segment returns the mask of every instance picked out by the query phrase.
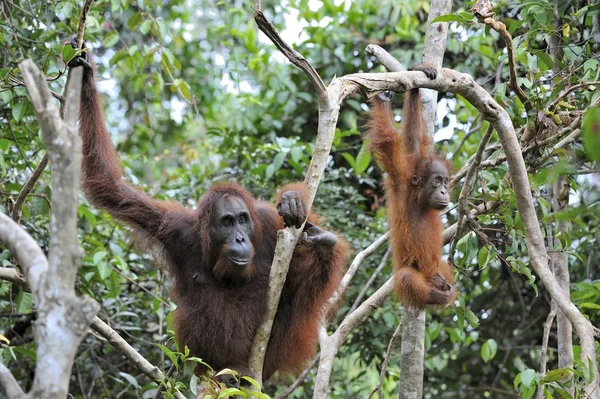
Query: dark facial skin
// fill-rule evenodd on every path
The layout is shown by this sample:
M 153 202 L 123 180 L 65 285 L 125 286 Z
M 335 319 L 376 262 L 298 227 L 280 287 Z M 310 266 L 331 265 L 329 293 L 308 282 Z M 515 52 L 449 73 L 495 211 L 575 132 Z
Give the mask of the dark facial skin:
M 447 207 L 450 200 L 448 190 L 449 175 L 444 163 L 439 161 L 433 161 L 428 168 L 428 179 L 423 183 L 424 197 L 428 207 L 432 209 L 441 210 Z
M 217 202 L 211 222 L 211 241 L 220 246 L 225 246 L 226 250 L 225 254 L 233 266 L 245 268 L 251 260 L 253 253 L 253 247 L 251 241 L 251 234 L 253 230 L 253 224 L 249 214 L 248 208 L 243 200 L 238 197 L 226 195 Z

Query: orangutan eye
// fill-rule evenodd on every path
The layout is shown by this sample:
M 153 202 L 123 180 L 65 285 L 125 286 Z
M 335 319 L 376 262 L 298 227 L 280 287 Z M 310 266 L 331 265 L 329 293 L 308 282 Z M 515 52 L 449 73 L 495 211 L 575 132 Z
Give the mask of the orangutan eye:
M 242 213 L 239 217 L 239 222 L 240 224 L 244 224 L 248 222 L 249 218 L 248 214 L 244 213 Z
M 231 215 L 227 215 L 222 218 L 222 222 L 223 226 L 229 227 L 230 226 L 233 224 L 234 219 Z

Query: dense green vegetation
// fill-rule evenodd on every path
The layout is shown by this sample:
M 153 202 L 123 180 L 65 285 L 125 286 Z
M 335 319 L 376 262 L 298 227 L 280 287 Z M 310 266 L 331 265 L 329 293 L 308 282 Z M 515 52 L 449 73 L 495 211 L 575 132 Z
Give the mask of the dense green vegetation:
M 318 114 L 316 98 L 304 74 L 290 64 L 257 29 L 252 18 L 253 2 L 196 0 L 150 1 L 96 0 L 88 16 L 85 40 L 96 56 L 109 127 L 129 181 L 160 199 L 173 199 L 190 206 L 214 183 L 236 179 L 258 197 L 271 200 L 282 183 L 303 179 L 312 154 Z M 517 132 L 531 134 L 530 148 L 524 155 L 543 232 L 558 239 L 551 251 L 567 251 L 572 300 L 595 325 L 600 326 L 600 174 L 599 107 L 600 60 L 599 5 L 584 1 L 531 1 L 501 0 L 494 8 L 512 34 L 519 84 L 533 106 L 529 113 L 509 85 L 506 45 L 496 32 L 477 22 L 470 11 L 474 2 L 457 0 L 453 8 L 444 66 L 472 75 L 510 114 Z M 560 383 L 539 375 L 543 325 L 550 310 L 550 298 L 529 266 L 524 234 L 506 166 L 498 145 L 482 166 L 469 200 L 471 206 L 492 202 L 500 204 L 493 212 L 478 217 L 480 235 L 469 231 L 446 248 L 458 270 L 459 306 L 427 313 L 425 391 L 426 397 L 531 397 L 537 386 L 545 382 L 548 392 L 561 393 Z M 79 0 L 35 2 L 17 0 L 0 3 L 0 211 L 11 215 L 18 195 L 45 153 L 35 116 L 17 69 L 18 62 L 30 57 L 50 79 L 53 91 L 63 93 L 66 69 L 61 60 L 64 41 L 75 35 L 81 6 Z M 79 208 L 79 239 L 85 253 L 77 284 L 79 293 L 91 296 L 102 304 L 101 317 L 152 363 L 168 371 L 175 348 L 169 317 L 175 306 L 169 297 L 169 281 L 163 270 L 156 269 L 151 255 L 135 250 L 128 238 L 127 229 L 90 205 L 81 197 Z M 291 0 L 264 4 L 265 13 L 289 42 L 310 61 L 327 84 L 335 75 L 383 70 L 363 52 L 367 44 L 380 44 L 408 68 L 421 60 L 429 2 Z M 330 160 L 315 202 L 328 227 L 344 234 L 356 254 L 388 230 L 381 194 L 381 172 L 365 149 L 361 134 L 368 110 L 364 97 L 354 96 L 343 104 Z M 330 386 L 331 398 L 366 397 L 377 382 L 382 359 L 402 309 L 391 299 L 355 331 L 338 354 Z M 157 386 L 96 334 L 89 334 L 82 344 L 72 372 L 71 393 L 78 398 L 152 397 Z M 11 341 L 0 349 L 0 356 L 25 388 L 31 383 L 36 350 L 31 337 L 36 308 L 30 293 L 5 281 L 0 286 L 0 333 Z M 469 103 L 450 93 L 440 93 L 436 143 L 458 171 L 477 150 L 487 125 Z M 50 182 L 48 167 L 24 205 L 20 224 L 46 249 L 48 245 Z M 345 315 L 386 252 L 384 247 L 362 263 L 332 324 Z M 563 210 L 553 210 L 547 189 L 561 177 L 567 178 L 569 206 Z M 385 397 L 397 396 L 399 351 L 393 352 L 383 390 Z M 283 377 L 267 384 L 264 390 L 274 397 L 294 380 Z M 291 397 L 302 398 L 312 396 L 313 372 Z M 549 339 L 548 370 L 558 369 L 554 331 Z M 586 367 L 576 362 L 573 383 L 579 387 L 586 381 Z M 552 146 L 580 128 L 584 134 L 560 149 Z M 174 373 L 172 377 L 190 387 L 191 367 Z M 369 290 L 369 295 L 391 276 L 389 263 Z M 16 267 L 10 253 L 0 245 L 1 267 Z M 547 41 L 557 35 L 562 54 L 552 54 Z M 444 217 L 446 225 L 456 222 L 456 209 L 451 209 Z M 556 221 L 568 221 L 568 231 L 558 232 Z M 458 182 L 452 199 L 456 201 L 462 182 Z M 563 91 L 580 84 L 569 96 Z M 584 112 L 586 124 L 576 123 Z

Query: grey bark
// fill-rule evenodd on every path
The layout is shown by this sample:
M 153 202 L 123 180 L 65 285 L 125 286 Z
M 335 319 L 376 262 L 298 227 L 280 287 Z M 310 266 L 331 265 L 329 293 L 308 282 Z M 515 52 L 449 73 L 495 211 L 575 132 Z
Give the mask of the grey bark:
M 76 122 L 79 111 L 82 71 L 78 69 L 74 70 L 66 90 L 67 106 L 64 123 L 61 118 L 45 78 L 31 60 L 25 60 L 19 66 L 42 131 L 42 135 L 48 151 L 48 157 L 52 170 L 52 213 L 50 221 L 50 247 L 48 260 L 33 239 L 6 215 L 0 215 L 0 238 L 9 248 L 22 266 L 31 287 L 37 310 L 37 317 L 34 337 L 37 347 L 37 359 L 35 375 L 31 391 L 25 395 L 5 366 L 0 368 L 0 384 L 9 398 L 19 397 L 38 398 L 63 398 L 67 396 L 72 364 L 78 345 L 86 334 L 89 326 L 98 309 L 98 305 L 88 297 L 79 298 L 75 295 L 74 284 L 81 255 L 76 239 L 77 205 L 81 152 L 81 144 L 76 129 Z

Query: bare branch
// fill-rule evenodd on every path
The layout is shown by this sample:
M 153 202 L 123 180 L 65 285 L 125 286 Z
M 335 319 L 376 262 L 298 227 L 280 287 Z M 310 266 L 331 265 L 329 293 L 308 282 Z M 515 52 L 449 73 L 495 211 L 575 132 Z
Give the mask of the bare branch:
M 91 323 L 91 328 L 103 337 L 109 343 L 129 360 L 136 368 L 155 381 L 159 382 L 166 381 L 167 379 L 164 373 L 157 367 L 152 364 L 145 358 L 141 355 L 114 330 L 100 319 L 96 316 Z M 174 394 L 177 399 L 185 399 L 185 396 L 180 392 L 176 390 Z
M 27 287 L 27 282 L 25 276 L 16 269 L 5 267 L 0 267 L 0 279 L 8 281 L 16 284 L 20 286 Z
M 356 298 L 348 313 L 352 313 L 360 304 L 366 293 L 373 283 L 376 278 L 380 273 L 386 265 L 391 255 L 391 249 L 388 247 L 387 251 L 382 258 L 377 268 L 373 273 Z
M 31 392 L 32 397 L 47 398 L 67 395 L 71 369 L 76 351 L 99 307 L 96 302 L 87 297 L 76 297 L 74 289 L 75 278 L 81 253 L 77 243 L 77 202 L 81 154 L 81 145 L 74 121 L 79 111 L 79 98 L 81 91 L 82 68 L 75 69 L 67 88 L 67 100 L 70 104 L 66 118 L 72 125 L 64 124 L 54 103 L 45 77 L 31 60 L 25 60 L 19 66 L 39 123 L 48 152 L 49 161 L 52 166 L 52 212 L 50 224 L 50 245 L 48 262 L 37 261 L 45 267 L 36 266 L 43 272 L 32 273 L 30 264 L 25 267 L 37 306 L 38 318 L 34 335 L 37 346 L 37 359 L 35 375 Z
M 540 350 L 540 375 L 543 376 L 546 374 L 547 360 L 547 354 L 549 337 L 553 322 L 556 315 L 556 311 L 554 303 L 552 304 L 551 309 L 544 324 L 543 333 L 542 346 Z M 544 394 L 544 390 L 541 385 L 538 389 L 536 397 L 538 399 L 542 399 Z
M 309 190 L 307 201 L 307 212 L 311 208 L 330 153 L 340 108 L 337 92 L 337 88 L 333 88 L 334 95 L 331 95 L 314 68 L 305 59 L 282 40 L 273 26 L 265 17 L 261 10 L 259 0 L 254 14 L 257 25 L 273 42 L 282 53 L 295 65 L 305 72 L 318 95 L 319 103 L 319 117 L 317 134 L 314 153 L 306 175 L 305 180 Z M 264 358 L 268 345 L 273 323 L 278 306 L 281 292 L 286 278 L 293 252 L 302 231 L 303 225 L 298 229 L 290 227 L 278 232 L 278 238 L 273 261 L 270 271 L 267 311 L 263 322 L 257 331 L 254 340 L 249 361 L 249 369 L 253 378 L 262 385 L 262 373 Z
M 22 268 L 34 292 L 38 291 L 41 284 L 41 279 L 48 269 L 48 262 L 43 252 L 34 239 L 21 228 L 18 224 L 5 214 L 0 213 L 0 241 L 9 248 L 12 254 L 16 257 L 17 261 Z M 11 280 L 18 283 L 19 279 Z
M 492 8 L 491 3 L 487 0 L 478 0 L 473 9 L 474 14 L 480 22 L 488 26 L 492 29 L 498 32 L 503 39 L 505 43 L 508 55 L 508 63 L 510 75 L 510 82 L 511 86 L 525 107 L 526 111 L 528 112 L 533 108 L 531 103 L 523 90 L 522 90 L 517 81 L 516 65 L 514 56 L 513 39 L 511 35 L 508 31 L 505 24 L 495 19 L 495 15 Z
M 392 294 L 394 283 L 393 278 L 391 278 L 370 297 L 366 300 L 353 312 L 346 317 L 335 332 L 331 336 L 321 340 L 321 350 L 318 374 L 317 374 L 313 399 L 323 399 L 328 397 L 327 392 L 334 359 L 340 347 L 351 331 L 367 319 L 369 315 L 385 301 Z
M 491 137 L 495 127 L 490 123 L 481 141 L 474 158 L 470 165 L 459 196 L 458 204 L 457 227 L 457 233 L 455 238 L 453 241 L 450 252 L 450 263 L 452 263 L 453 256 L 458 238 L 461 234 L 463 228 L 465 215 L 468 211 L 468 197 L 472 189 L 473 182 L 478 170 L 480 164 L 481 164 L 483 153 Z
M 4 364 L 0 363 L 0 385 L 2 389 L 9 399 L 26 397 L 22 389 L 12 374 Z
M 40 178 L 48 163 L 48 157 L 45 153 L 40 162 L 26 183 L 22 188 L 18 196 L 13 209 L 12 215 L 13 221 L 14 219 L 19 224 L 22 213 L 22 209 L 25 203 L 28 196 L 39 179 Z
M 374 388 L 369 396 L 369 399 L 372 397 L 375 392 L 377 392 L 380 399 L 382 398 L 381 387 L 387 370 L 387 366 L 389 362 L 391 356 L 393 345 L 402 328 L 403 320 L 404 319 L 400 319 L 399 323 L 396 329 L 393 333 L 388 345 L 388 347 L 381 368 L 381 370 L 378 382 L 375 388 Z
M 257 25 L 262 32 L 272 41 L 282 54 L 286 56 L 290 61 L 293 64 L 303 71 L 307 76 L 310 82 L 317 94 L 319 99 L 319 103 L 324 103 L 327 99 L 327 90 L 322 80 L 312 65 L 299 53 L 291 48 L 280 36 L 273 25 L 267 20 L 262 11 L 258 8 L 259 2 L 257 2 L 257 7 L 254 12 L 254 18 Z
M 83 6 L 78 25 L 77 35 L 76 38 L 77 42 L 77 46 L 79 49 L 82 48 L 83 41 L 85 30 L 85 25 L 88 13 L 92 3 L 93 3 L 93 0 L 86 0 Z
M 368 247 L 356 255 L 334 294 L 329 299 L 327 305 L 329 306 L 324 310 L 324 314 L 327 314 L 329 310 L 343 295 L 358 268 L 363 261 L 385 243 L 389 240 L 390 232 L 388 231 L 374 242 Z
M 400 372 L 403 377 L 400 382 L 400 394 L 399 398 L 406 399 L 423 397 L 424 354 L 424 346 L 425 324 L 426 314 L 425 310 L 405 306 L 402 325 L 402 338 Z
M 390 72 L 402 72 L 407 70 L 403 65 L 384 49 L 378 45 L 370 44 L 365 48 L 365 53 L 374 56 L 379 62 L 382 65 Z
M 298 376 L 294 382 L 283 392 L 274 399 L 284 399 L 288 397 L 306 378 L 310 372 L 316 364 L 319 358 L 318 355 L 313 358 L 305 368 Z

